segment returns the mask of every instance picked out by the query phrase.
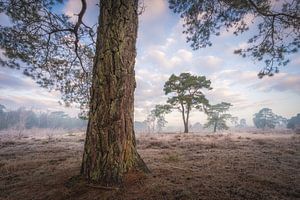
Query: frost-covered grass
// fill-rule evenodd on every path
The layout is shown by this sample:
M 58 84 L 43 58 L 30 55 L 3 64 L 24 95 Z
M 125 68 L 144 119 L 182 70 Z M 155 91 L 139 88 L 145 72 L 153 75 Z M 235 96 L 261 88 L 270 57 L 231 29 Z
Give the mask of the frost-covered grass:
M 299 185 L 300 135 L 294 134 L 288 131 L 274 132 L 243 131 L 243 132 L 230 131 L 214 134 L 207 132 L 184 134 L 175 133 L 153 134 L 137 134 L 137 142 L 138 150 L 152 172 L 146 176 L 138 173 L 129 174 L 124 177 L 124 185 L 117 191 L 110 191 L 89 187 L 86 182 L 78 181 L 76 177 L 79 173 L 84 141 L 84 132 L 65 132 L 61 130 L 54 132 L 50 130 L 35 130 L 31 132 L 25 132 L 24 136 L 20 138 L 12 132 L 0 134 L 0 199 L 146 199 L 296 199 L 300 197 Z M 53 134 L 50 140 L 48 137 L 49 131 Z

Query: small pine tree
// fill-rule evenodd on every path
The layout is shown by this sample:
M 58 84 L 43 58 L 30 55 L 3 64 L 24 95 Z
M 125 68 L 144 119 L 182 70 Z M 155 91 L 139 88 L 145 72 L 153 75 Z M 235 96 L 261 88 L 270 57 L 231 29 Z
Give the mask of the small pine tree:
M 262 108 L 258 113 L 254 114 L 254 118 L 253 119 L 254 125 L 258 128 L 262 129 L 269 128 L 275 128 L 275 127 L 277 123 L 276 116 L 272 111 L 271 109 L 267 108 Z
M 167 103 L 172 106 L 173 109 L 177 109 L 182 115 L 183 122 L 184 126 L 184 133 L 189 133 L 189 120 L 191 110 L 194 108 L 202 111 L 204 107 L 206 107 L 209 103 L 204 94 L 202 89 L 210 90 L 212 89 L 211 85 L 211 81 L 205 78 L 205 76 L 201 76 L 193 75 L 189 73 L 181 73 L 179 76 L 172 74 L 169 79 L 164 86 L 164 91 L 166 95 L 172 95 L 168 98 Z
M 215 132 L 218 130 L 226 130 L 230 128 L 226 125 L 226 121 L 230 119 L 232 119 L 232 115 L 226 113 L 232 105 L 229 103 L 223 102 L 218 104 L 210 106 L 209 107 L 206 112 L 208 116 L 208 122 L 203 126 L 206 128 L 213 127 L 213 131 Z
M 297 116 L 292 117 L 289 121 L 288 119 L 287 128 L 292 129 L 298 129 L 296 128 L 300 129 L 300 113 L 298 113 Z

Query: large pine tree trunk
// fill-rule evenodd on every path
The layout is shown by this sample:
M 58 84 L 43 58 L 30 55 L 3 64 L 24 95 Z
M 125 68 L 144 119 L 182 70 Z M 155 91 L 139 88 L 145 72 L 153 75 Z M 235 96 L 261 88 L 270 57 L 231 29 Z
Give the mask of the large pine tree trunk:
M 136 44 L 138 21 L 138 0 L 101 0 L 100 5 L 99 28 L 98 27 L 96 53 L 93 70 L 93 79 L 91 91 L 90 110 L 82 163 L 81 174 L 90 181 L 97 182 L 102 184 L 111 185 L 122 182 L 122 175 L 130 170 L 139 169 L 144 171 L 148 171 L 148 169 L 136 150 L 134 130 L 133 128 L 134 116 L 134 91 L 136 86 L 134 69 L 136 53 Z

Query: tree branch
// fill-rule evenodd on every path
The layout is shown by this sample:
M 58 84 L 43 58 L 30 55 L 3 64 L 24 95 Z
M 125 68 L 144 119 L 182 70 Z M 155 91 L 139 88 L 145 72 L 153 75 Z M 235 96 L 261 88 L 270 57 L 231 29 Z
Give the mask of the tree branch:
M 296 15 L 290 15 L 286 13 L 273 13 L 271 12 L 267 13 L 265 12 L 260 8 L 251 0 L 247 0 L 251 6 L 253 6 L 258 13 L 262 15 L 267 17 L 271 17 L 284 16 L 289 18 L 296 19 L 300 20 L 300 17 Z

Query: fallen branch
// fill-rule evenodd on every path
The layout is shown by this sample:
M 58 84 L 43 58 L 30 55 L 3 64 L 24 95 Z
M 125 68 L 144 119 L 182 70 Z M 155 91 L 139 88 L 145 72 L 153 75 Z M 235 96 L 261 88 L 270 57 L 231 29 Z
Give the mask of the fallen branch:
M 111 190 L 119 190 L 119 188 L 115 187 L 110 187 L 106 186 L 96 185 L 87 184 L 88 187 L 96 188 L 96 189 Z
M 176 169 L 182 170 L 185 171 L 192 171 L 192 170 L 184 168 L 174 166 L 170 166 L 171 168 Z

